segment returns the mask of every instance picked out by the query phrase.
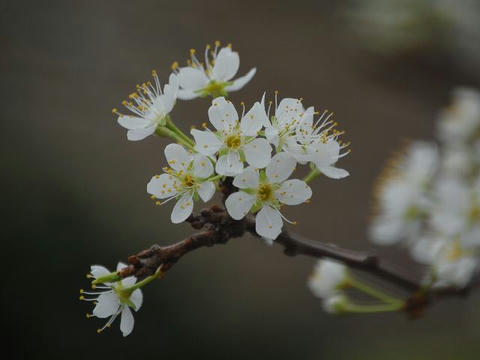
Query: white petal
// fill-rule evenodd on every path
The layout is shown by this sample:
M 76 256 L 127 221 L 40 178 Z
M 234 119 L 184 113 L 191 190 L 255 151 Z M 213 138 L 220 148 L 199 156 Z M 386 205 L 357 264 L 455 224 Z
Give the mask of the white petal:
M 220 50 L 215 59 L 215 62 L 212 71 L 212 78 L 221 82 L 225 82 L 229 80 L 234 77 L 238 70 L 240 61 L 238 53 L 233 51 L 229 47 L 225 47 Z
M 192 90 L 180 89 L 179 89 L 176 97 L 182 100 L 190 100 L 196 98 L 200 96 L 200 94 Z
M 241 89 L 242 88 L 252 79 L 256 72 L 256 68 L 252 68 L 247 74 L 241 77 L 240 77 L 233 81 L 233 84 L 230 85 L 225 87 L 225 90 L 230 92 L 231 91 L 236 91 Z
M 138 141 L 142 140 L 151 135 L 155 132 L 156 128 L 156 124 L 146 128 L 141 128 L 128 130 L 127 135 L 127 139 L 130 141 Z
M 105 276 L 111 273 L 112 272 L 105 267 L 98 265 L 92 265 L 91 268 L 90 272 L 95 279 Z
M 213 155 L 220 149 L 223 144 L 216 135 L 209 131 L 202 131 L 195 129 L 191 129 L 191 133 L 194 138 L 196 143 L 195 150 L 204 155 L 209 156 Z
M 311 147 L 310 152 L 311 156 L 311 161 L 315 163 L 318 168 L 331 165 L 335 163 L 338 159 L 340 150 L 340 146 L 337 141 L 331 140 L 325 144 L 321 142 L 315 144 Z
M 160 199 L 168 198 L 177 194 L 177 190 L 173 186 L 178 180 L 171 175 L 167 174 L 162 174 L 159 176 L 154 176 L 147 185 L 147 192 L 150 194 L 155 196 Z
M 226 199 L 225 204 L 227 210 L 229 214 L 233 219 L 238 220 L 242 219 L 250 210 L 254 204 L 256 200 L 255 196 L 242 191 L 239 191 L 232 194 Z
M 283 224 L 282 218 L 277 210 L 267 205 L 263 207 L 259 212 L 256 217 L 256 230 L 257 234 L 265 238 L 275 240 L 281 232 Z
M 120 329 L 124 337 L 128 336 L 132 331 L 134 326 L 134 318 L 132 313 L 129 307 L 125 305 L 122 311 L 121 316 Z
M 118 262 L 117 265 L 116 271 L 118 272 L 119 271 L 127 267 L 128 265 L 122 262 Z
M 150 122 L 147 120 L 143 118 L 135 116 L 131 116 L 123 115 L 118 117 L 118 123 L 123 127 L 130 130 L 133 129 L 143 128 L 148 126 Z
M 236 127 L 238 120 L 238 114 L 233 104 L 229 101 L 228 101 L 223 97 L 218 97 L 212 100 L 212 104 L 208 110 L 209 120 L 215 128 L 219 131 L 226 130 L 224 131 L 230 132 Z
M 220 157 L 217 161 L 215 171 L 216 169 L 217 174 L 228 176 L 233 176 L 241 173 L 243 169 L 243 164 L 240 158 L 239 152 L 232 151 L 227 154 Z
M 330 178 L 337 179 L 345 178 L 345 177 L 349 176 L 349 172 L 343 169 L 337 168 L 333 166 L 325 166 L 323 167 L 319 167 L 319 170 L 326 176 Z
M 196 91 L 202 89 L 207 85 L 209 81 L 208 77 L 204 73 L 204 72 L 198 69 L 195 69 L 191 67 L 184 67 L 179 70 L 178 79 L 180 87 L 186 90 Z
M 141 290 L 139 289 L 135 289 L 137 290 L 134 290 L 130 297 L 130 301 L 135 305 L 135 311 L 138 311 L 141 307 L 143 303 L 143 294 Z
M 120 304 L 120 301 L 117 295 L 113 292 L 109 292 L 107 293 L 103 293 L 98 297 L 96 306 L 93 310 L 93 315 L 100 318 L 105 318 L 110 316 L 116 313 Z
M 263 138 L 257 138 L 244 146 L 243 149 L 247 163 L 257 168 L 262 168 L 266 167 L 269 163 L 271 159 L 271 154 L 272 150 L 271 146 L 267 140 Z
M 174 104 L 178 94 L 179 87 L 179 83 L 178 76 L 172 73 L 169 77 L 169 83 L 164 86 L 164 94 L 166 101 L 167 104 L 171 104 L 172 108 Z M 167 112 L 171 112 L 171 107 L 168 111 L 168 105 L 167 107 Z
M 137 278 L 133 276 L 129 276 L 129 277 L 122 279 L 121 282 L 124 287 L 128 287 L 133 286 L 136 282 Z
M 280 152 L 273 156 L 271 160 L 266 169 L 266 175 L 270 182 L 275 183 L 280 183 L 286 180 L 292 173 L 295 169 L 296 161 L 293 156 L 288 153 L 284 152 Z
M 275 112 L 275 116 L 278 122 L 280 127 L 282 128 L 286 125 L 291 123 L 296 120 L 297 122 L 300 120 L 300 116 L 304 111 L 303 105 L 299 99 L 287 98 L 283 98 L 280 102 Z
M 236 176 L 235 177 L 233 181 L 233 185 L 238 188 L 243 189 L 252 188 L 250 189 L 255 189 L 258 187 L 259 181 L 259 176 L 258 171 L 256 171 L 254 167 L 249 167 L 246 169 L 240 174 Z
M 191 214 L 193 210 L 193 201 L 191 193 L 187 193 L 180 198 L 175 205 L 171 215 L 171 221 L 176 224 L 185 221 Z
M 215 192 L 216 188 L 214 183 L 210 181 L 205 181 L 207 182 L 203 182 L 197 190 L 197 192 L 200 197 L 204 202 L 208 202 L 213 196 Z
M 240 124 L 240 128 L 244 136 L 256 136 L 258 132 L 259 132 L 263 125 L 268 123 L 268 118 L 266 114 L 265 109 L 258 101 L 253 106 L 242 119 Z
M 214 170 L 212 162 L 205 156 L 200 154 L 196 154 L 194 157 L 194 164 L 193 162 L 194 170 L 194 175 L 195 177 L 204 178 L 211 176 Z
M 276 128 L 272 126 L 265 128 L 265 135 L 267 139 L 269 142 L 277 147 L 278 147 L 279 143 L 279 130 Z
M 297 205 L 302 203 L 311 198 L 312 194 L 311 188 L 307 185 L 304 181 L 296 179 L 284 181 L 281 186 L 276 192 L 276 196 L 278 200 L 285 204 L 290 205 Z
M 172 143 L 167 145 L 164 150 L 165 156 L 170 167 L 177 171 L 183 170 L 185 172 L 187 168 L 193 160 L 193 156 L 182 146 L 176 143 Z

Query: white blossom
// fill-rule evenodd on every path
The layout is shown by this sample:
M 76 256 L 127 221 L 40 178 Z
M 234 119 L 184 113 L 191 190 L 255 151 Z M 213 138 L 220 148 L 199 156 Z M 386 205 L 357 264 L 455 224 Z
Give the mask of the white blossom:
M 215 186 L 214 182 L 208 179 L 213 173 L 213 166 L 209 158 L 203 155 L 199 154 L 194 155 L 188 152 L 181 146 L 177 144 L 169 144 L 165 149 L 165 155 L 168 163 L 171 168 L 164 168 L 164 174 L 154 176 L 147 185 L 147 192 L 152 195 L 154 199 L 166 199 L 163 203 L 173 199 L 178 199 L 171 215 L 171 221 L 174 223 L 180 223 L 186 220 L 193 211 L 194 199 L 198 196 L 205 202 L 209 201 L 213 196 L 215 192 Z
M 282 204 L 287 205 L 297 205 L 306 201 L 311 197 L 312 193 L 310 188 L 304 181 L 296 179 L 287 180 L 295 168 L 295 160 L 288 154 L 283 152 L 275 155 L 266 169 L 260 171 L 250 167 L 234 178 L 233 183 L 239 190 L 228 197 L 225 203 L 227 211 L 232 218 L 236 220 L 240 220 L 251 210 L 258 211 L 256 218 L 256 232 L 261 236 L 268 239 L 276 239 L 281 232 L 283 224 L 282 218 L 286 220 L 279 211 Z
M 441 112 L 438 121 L 438 129 L 440 138 L 445 142 L 449 144 L 463 144 L 469 141 L 473 138 L 479 139 L 480 123 L 480 93 L 476 90 L 468 88 L 456 88 L 453 93 L 453 101 L 452 105 Z
M 438 166 L 438 153 L 435 145 L 423 142 L 414 142 L 409 148 L 405 156 L 396 159 L 386 168 L 386 172 L 380 180 L 377 190 L 377 214 L 370 227 L 370 236 L 374 242 L 384 245 L 391 245 L 401 240 L 412 241 L 418 237 L 421 229 L 422 222 L 431 202 L 429 196 L 428 189 Z
M 173 109 L 177 96 L 179 86 L 178 77 L 174 74 L 170 74 L 169 83 L 164 86 L 163 92 L 156 72 L 153 70 L 154 84 L 148 82 L 141 85 L 137 85 L 137 91 L 129 95 L 129 101 L 123 101 L 122 104 L 135 115 L 128 115 L 119 113 L 117 109 L 113 109 L 113 113 L 118 115 L 118 123 L 123 127 L 127 129 L 127 140 L 134 141 L 142 140 L 154 133 L 158 126 L 164 123 L 167 116 Z
M 328 299 L 338 294 L 348 280 L 348 268 L 343 264 L 333 260 L 327 259 L 320 259 L 317 263 L 311 276 L 308 281 L 308 285 L 311 291 L 318 297 L 324 299 Z
M 347 298 L 344 294 L 338 294 L 338 293 L 334 295 L 323 299 L 323 303 L 322 303 L 324 311 L 331 314 L 338 314 L 342 313 L 349 302 Z
M 216 133 L 208 129 L 203 131 L 195 129 L 191 131 L 196 143 L 195 150 L 206 156 L 212 156 L 218 152 L 219 156 L 216 165 L 215 170 L 218 174 L 228 176 L 233 176 L 242 172 L 243 168 L 243 157 L 247 163 L 256 168 L 263 168 L 269 164 L 271 157 L 271 147 L 267 140 L 263 138 L 256 138 L 266 120 L 265 110 L 258 101 L 246 114 L 243 114 L 240 121 L 236 110 L 232 103 L 223 97 L 220 97 L 213 100 L 208 112 L 210 122 L 216 130 Z
M 453 236 L 466 233 L 471 229 L 479 225 L 480 221 L 480 182 L 478 179 L 472 188 L 465 180 L 450 177 L 448 178 L 440 178 L 436 184 L 434 190 L 435 203 L 432 205 L 431 214 L 431 224 L 432 228 L 439 232 L 448 236 Z
M 232 50 L 230 45 L 219 49 L 219 42 L 216 42 L 212 52 L 208 44 L 205 51 L 205 64 L 202 64 L 195 55 L 195 50 L 191 49 L 191 57 L 188 66 L 177 69 L 178 64 L 174 63 L 173 67 L 174 71 L 178 74 L 180 86 L 178 97 L 183 100 L 187 100 L 202 96 L 210 95 L 213 97 L 222 96 L 226 96 L 228 92 L 239 90 L 251 80 L 256 73 L 256 69 L 252 68 L 247 74 L 232 81 L 239 68 L 240 62 L 238 53 Z
M 337 179 L 345 177 L 349 175 L 347 171 L 335 167 L 334 164 L 342 157 L 350 152 L 340 153 L 345 148 L 349 145 L 341 142 L 338 137 L 344 133 L 335 129 L 336 123 L 330 120 L 332 113 L 328 114 L 326 110 L 314 124 L 314 118 L 315 113 L 314 108 L 310 107 L 305 111 L 300 99 L 284 98 L 277 106 L 277 99 L 275 99 L 275 114 L 265 127 L 265 134 L 268 140 L 276 147 L 277 151 L 285 151 L 289 153 L 301 164 L 312 162 L 322 173 L 328 177 Z
M 92 314 L 87 314 L 87 317 L 110 318 L 102 328 L 98 329 L 98 333 L 110 326 L 119 315 L 121 316 L 120 327 L 124 337 L 132 332 L 134 325 L 134 319 L 130 307 L 137 311 L 142 307 L 143 299 L 143 295 L 141 289 L 129 290 L 136 282 L 136 278 L 132 276 L 123 279 L 114 283 L 106 283 L 101 286 L 95 286 L 100 291 L 90 292 L 80 291 L 82 295 L 80 297 L 81 300 L 90 301 L 94 302 L 95 304 Z M 91 275 L 96 279 L 111 273 L 107 268 L 94 264 L 91 268 Z M 119 271 L 128 265 L 119 262 L 117 266 L 117 271 Z

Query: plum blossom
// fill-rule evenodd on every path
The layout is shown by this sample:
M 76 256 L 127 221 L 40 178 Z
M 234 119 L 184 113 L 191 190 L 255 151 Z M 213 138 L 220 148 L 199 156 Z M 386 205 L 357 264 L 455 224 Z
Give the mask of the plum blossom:
M 129 335 L 132 331 L 134 326 L 134 318 L 130 308 L 133 308 L 136 312 L 141 308 L 143 301 L 143 295 L 141 290 L 132 288 L 136 282 L 136 278 L 132 276 L 123 279 L 114 283 L 105 283 L 101 286 L 95 286 L 100 291 L 88 292 L 80 290 L 81 294 L 80 299 L 86 301 L 92 301 L 95 305 L 92 314 L 87 314 L 87 317 L 109 318 L 107 322 L 102 328 L 98 329 L 99 333 L 111 325 L 118 316 L 121 315 L 120 328 L 124 337 Z M 111 273 L 107 268 L 94 264 L 91 268 L 91 275 L 96 279 Z M 128 265 L 119 262 L 117 266 L 117 271 L 119 271 Z
M 271 157 L 271 147 L 267 140 L 263 138 L 256 138 L 266 120 L 266 116 L 265 109 L 257 101 L 246 114 L 243 114 L 240 121 L 236 110 L 232 103 L 223 97 L 220 97 L 213 100 L 208 112 L 210 122 L 216 130 L 216 133 L 208 129 L 203 131 L 195 129 L 191 131 L 196 143 L 195 150 L 206 156 L 214 156 L 218 151 L 219 155 L 216 165 L 215 170 L 218 174 L 228 176 L 233 176 L 241 173 L 244 167 L 243 162 L 243 157 L 248 164 L 257 168 L 263 168 L 269 164 Z
M 344 264 L 330 259 L 320 259 L 317 263 L 311 276 L 308 281 L 308 285 L 311 291 L 318 297 L 323 299 L 327 299 L 335 295 L 338 295 L 341 289 L 347 284 L 349 276 L 348 269 Z
M 282 231 L 283 223 L 282 218 L 286 220 L 279 211 L 282 205 L 298 205 L 310 199 L 312 192 L 310 188 L 304 181 L 296 179 L 287 180 L 294 170 L 296 162 L 288 153 L 282 152 L 275 155 L 271 160 L 265 170 L 258 170 L 251 167 L 248 168 L 234 178 L 233 183 L 239 190 L 228 197 L 225 203 L 227 211 L 232 218 L 236 220 L 240 220 L 250 211 L 254 212 L 258 211 L 256 218 L 256 233 L 267 239 L 275 240 Z
M 231 45 L 219 49 L 220 44 L 217 40 L 213 52 L 208 44 L 205 50 L 205 64 L 201 63 L 196 56 L 194 48 L 191 51 L 191 58 L 188 62 L 188 66 L 179 68 L 176 62 L 172 67 L 176 74 L 178 74 L 180 87 L 178 97 L 183 100 L 189 100 L 200 96 L 204 97 L 210 95 L 214 98 L 220 96 L 226 96 L 228 92 L 240 90 L 244 86 L 252 79 L 256 72 L 256 68 L 252 68 L 247 74 L 236 79 L 232 80 L 239 68 L 240 63 L 239 54 L 231 49 Z
M 265 126 L 265 137 L 276 147 L 277 151 L 285 151 L 289 153 L 301 164 L 312 162 L 322 173 L 328 177 L 337 179 L 345 177 L 349 175 L 347 171 L 335 167 L 334 164 L 342 157 L 350 152 L 339 153 L 345 148 L 349 145 L 341 142 L 338 137 L 344 133 L 335 129 L 336 123 L 329 119 L 334 114 L 325 111 L 314 124 L 313 120 L 316 113 L 312 106 L 305 110 L 300 99 L 283 98 L 277 106 L 277 98 L 275 98 L 275 114 Z
M 454 90 L 453 95 L 453 101 L 452 105 L 441 112 L 438 121 L 438 126 L 439 136 L 444 142 L 450 146 L 454 146 L 463 145 L 473 139 L 479 140 L 480 120 L 480 92 L 474 89 L 461 87 Z
M 163 203 L 173 199 L 178 199 L 171 214 L 171 221 L 174 223 L 180 223 L 184 221 L 189 217 L 193 210 L 194 199 L 198 196 L 205 202 L 209 201 L 215 193 L 215 186 L 214 182 L 208 179 L 213 173 L 213 166 L 211 161 L 206 156 L 199 154 L 194 155 L 186 151 L 181 145 L 175 144 L 169 144 L 165 149 L 165 155 L 168 163 L 171 168 L 164 168 L 164 174 L 154 176 L 147 185 L 147 192 L 152 195 L 152 199 L 166 199 Z
M 401 240 L 412 241 L 418 237 L 421 230 L 422 221 L 431 204 L 430 196 L 428 190 L 438 166 L 438 153 L 435 144 L 421 142 L 414 142 L 404 156 L 393 159 L 386 169 L 377 186 L 377 214 L 374 218 L 369 230 L 371 239 L 378 244 L 389 245 L 396 243 Z
M 127 129 L 127 139 L 131 141 L 137 141 L 142 140 L 155 133 L 158 126 L 164 124 L 168 115 L 172 110 L 176 102 L 179 85 L 178 77 L 172 73 L 169 78 L 169 83 L 164 86 L 163 93 L 156 71 L 153 71 L 154 83 L 148 82 L 141 85 L 137 85 L 137 91 L 129 95 L 130 101 L 123 101 L 122 103 L 127 109 L 131 111 L 134 115 L 121 114 L 116 108 L 111 111 L 118 116 L 118 123 L 123 127 Z

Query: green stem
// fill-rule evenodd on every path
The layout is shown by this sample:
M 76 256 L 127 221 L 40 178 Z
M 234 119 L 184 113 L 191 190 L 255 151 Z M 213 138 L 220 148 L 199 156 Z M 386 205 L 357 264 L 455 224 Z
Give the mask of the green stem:
M 314 179 L 320 175 L 321 175 L 321 173 L 315 166 L 315 168 L 311 170 L 309 174 L 304 178 L 304 180 L 307 184 L 311 182 Z
M 378 290 L 350 277 L 348 284 L 352 287 L 357 289 L 377 299 L 389 304 L 399 306 L 404 306 L 404 301 L 395 298 L 388 295 L 382 291 Z
M 185 142 L 189 143 L 191 146 L 192 147 L 195 145 L 192 139 L 188 136 L 180 129 L 177 127 L 171 119 L 170 116 L 167 116 L 166 126 L 172 131 L 182 138 Z
M 184 138 L 180 137 L 180 135 L 174 132 L 168 128 L 166 127 L 160 126 L 156 128 L 156 133 L 158 136 L 169 137 L 180 143 L 186 147 L 194 151 L 193 145 L 190 144 L 190 141 L 187 142 Z
M 158 278 L 159 274 L 161 271 L 162 266 L 160 266 L 154 274 L 146 278 L 139 282 L 138 282 L 130 287 L 123 289 L 126 291 L 130 292 L 130 293 L 137 289 L 142 287 L 146 285 L 155 279 Z
M 370 305 L 359 305 L 350 303 L 343 305 L 345 306 L 341 309 L 345 312 L 356 313 L 375 313 L 388 312 L 399 311 L 403 309 L 403 305 L 397 304 L 392 304 Z

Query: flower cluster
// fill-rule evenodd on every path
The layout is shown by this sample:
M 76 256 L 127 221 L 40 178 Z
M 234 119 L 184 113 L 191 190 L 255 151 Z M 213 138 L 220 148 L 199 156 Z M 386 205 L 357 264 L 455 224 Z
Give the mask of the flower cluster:
M 440 113 L 437 124 L 440 147 L 433 143 L 419 142 L 411 143 L 404 154 L 396 157 L 380 180 L 377 192 L 377 210 L 370 229 L 370 237 L 376 244 L 387 245 L 402 243 L 408 247 L 416 260 L 427 265 L 431 268 L 425 281 L 430 286 L 451 286 L 461 288 L 467 285 L 479 265 L 478 252 L 480 248 L 480 170 L 479 166 L 480 134 L 480 93 L 471 89 L 461 88 L 454 91 L 453 104 Z
M 93 317 L 104 318 L 109 318 L 106 324 L 102 327 L 98 329 L 99 333 L 111 325 L 118 315 L 121 315 L 120 329 L 125 337 L 132 332 L 134 325 L 134 319 L 130 308 L 138 311 L 142 305 L 143 301 L 143 295 L 141 290 L 135 286 L 136 278 L 132 276 L 115 282 L 106 282 L 101 285 L 93 285 L 94 289 L 100 290 L 93 292 L 87 292 L 80 290 L 81 295 L 80 299 L 86 301 L 92 301 L 95 305 L 92 314 L 87 314 L 87 318 Z M 87 276 L 96 280 L 109 275 L 110 271 L 105 267 L 94 264 L 91 268 L 91 273 Z M 118 272 L 127 266 L 122 263 L 118 263 L 117 268 Z
M 255 216 L 256 232 L 270 243 L 282 233 L 283 220 L 293 224 L 280 211 L 287 205 L 298 205 L 309 201 L 312 196 L 312 191 L 308 183 L 321 174 L 338 180 L 349 175 L 347 171 L 336 167 L 336 162 L 348 153 L 348 144 L 340 140 L 343 131 L 337 130 L 337 123 L 332 120 L 333 113 L 326 111 L 322 113 L 316 112 L 313 107 L 303 108 L 302 99 L 286 98 L 278 101 L 278 92 L 275 92 L 275 99 L 266 104 L 265 94 L 247 111 L 243 102 L 241 113 L 227 97 L 229 92 L 239 90 L 257 73 L 254 67 L 245 75 L 233 80 L 238 71 L 240 63 L 239 55 L 231 46 L 221 47 L 217 41 L 214 47 L 206 46 L 204 64 L 197 58 L 195 50 L 191 50 L 187 66 L 182 67 L 175 61 L 167 83 L 162 87 L 156 71 L 152 72 L 153 80 L 136 86 L 136 90 L 122 103 L 129 112 L 125 114 L 113 109 L 119 124 L 127 130 L 127 140 L 138 141 L 153 135 L 169 138 L 175 142 L 165 146 L 164 153 L 167 164 L 161 174 L 154 175 L 147 185 L 147 192 L 158 206 L 172 200 L 176 201 L 171 216 L 172 223 L 182 223 L 191 216 L 195 202 L 211 200 L 222 182 L 232 183 L 235 189 L 224 201 L 226 209 L 232 219 L 240 220 L 249 214 Z M 150 277 L 136 283 L 134 278 L 121 279 L 119 269 L 113 274 L 104 268 L 92 266 L 93 286 L 106 291 L 99 293 L 83 293 L 97 297 L 87 299 L 97 303 L 92 315 L 111 318 L 102 330 L 110 325 L 118 315 L 122 313 L 121 330 L 125 336 L 133 329 L 133 317 L 129 308 L 140 309 L 142 296 L 139 288 L 155 277 Z M 178 99 L 185 100 L 208 96 L 213 98 L 207 113 L 197 117 L 208 118 L 211 128 L 203 121 L 201 130 L 193 126 L 189 136 L 172 121 L 171 113 Z M 290 178 L 298 164 L 309 166 L 310 173 L 303 179 Z

